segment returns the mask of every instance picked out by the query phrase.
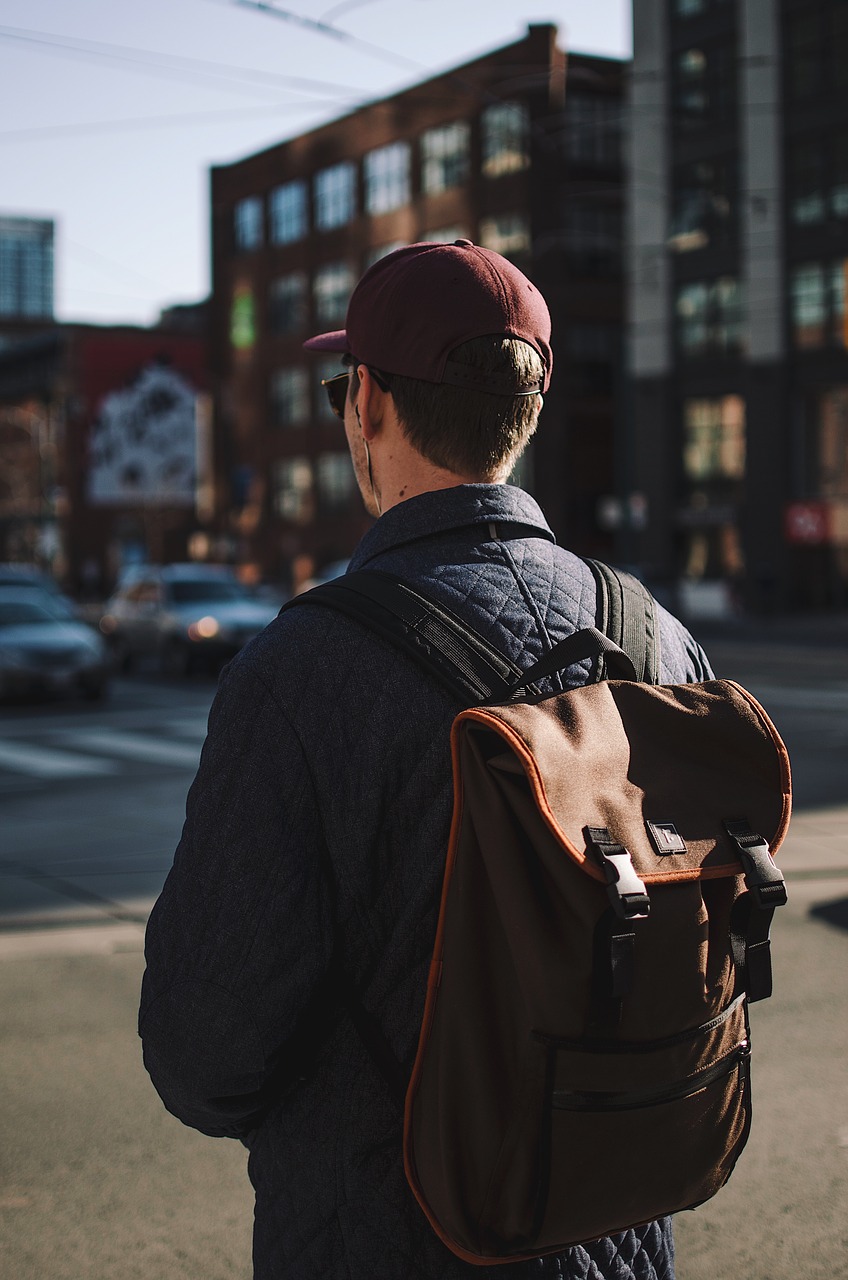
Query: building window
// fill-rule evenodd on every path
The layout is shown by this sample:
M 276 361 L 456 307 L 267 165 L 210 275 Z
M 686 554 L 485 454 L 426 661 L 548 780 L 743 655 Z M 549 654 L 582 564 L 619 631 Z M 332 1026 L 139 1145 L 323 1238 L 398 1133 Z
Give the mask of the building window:
M 822 394 L 819 401 L 818 444 L 818 498 L 845 501 L 848 496 L 848 387 L 837 386 Z
M 667 244 L 673 252 L 683 253 L 711 246 L 725 246 L 730 240 L 732 206 L 730 185 L 732 166 L 729 160 L 711 160 L 696 162 L 678 167 L 674 173 L 672 217 Z
M 468 180 L 470 159 L 470 126 L 465 122 L 456 122 L 448 125 L 432 129 L 424 133 L 421 138 L 422 190 L 428 194 L 435 194 L 463 184 Z
M 495 104 L 485 109 L 481 116 L 482 148 L 482 173 L 488 177 L 497 177 L 501 175 L 526 169 L 530 163 L 530 120 L 528 108 L 519 102 Z
M 531 235 L 529 219 L 526 215 L 517 213 L 499 215 L 481 220 L 479 228 L 479 242 L 482 246 L 510 258 L 529 253 L 531 248 Z
M 347 224 L 354 218 L 356 210 L 356 169 L 352 162 L 342 162 L 316 173 L 314 181 L 315 211 L 315 222 L 318 229 L 327 230 Z
M 336 512 L 347 508 L 356 489 L 356 481 L 349 453 L 345 451 L 320 454 L 316 460 L 316 480 L 319 508 L 325 512 Z
M 789 204 L 792 221 L 800 225 L 817 224 L 825 218 L 826 206 L 824 167 L 824 138 L 818 136 L 811 138 L 795 139 L 792 144 L 789 157 Z
M 272 474 L 272 498 L 274 510 L 279 517 L 298 523 L 306 523 L 311 519 L 314 507 L 312 470 L 309 459 L 303 456 L 276 460 Z
M 269 291 L 269 325 L 272 332 L 279 335 L 296 333 L 305 327 L 307 320 L 306 304 L 307 300 L 307 279 L 304 273 L 296 272 L 272 280 Z
M 251 250 L 261 246 L 263 237 L 263 217 L 262 202 L 259 197 L 250 197 L 238 201 L 235 206 L 234 219 L 235 245 L 238 250 Z
M 848 267 L 848 260 L 840 260 L 831 264 L 809 263 L 798 266 L 792 271 L 790 281 L 791 315 L 794 344 L 800 348 L 815 348 L 827 346 L 848 347 L 845 318 L 846 271 Z
M 372 248 L 367 251 L 364 257 L 364 270 L 368 269 L 378 261 L 399 249 L 405 247 L 408 242 L 404 240 L 396 240 Z
M 411 150 L 408 143 L 398 142 L 373 150 L 365 155 L 363 163 L 366 212 L 373 215 L 388 212 L 408 204 L 411 197 Z
M 331 263 L 319 268 L 315 274 L 313 284 L 313 293 L 316 323 L 322 325 L 342 324 L 345 318 L 348 302 L 356 282 L 351 268 L 346 263 Z
M 786 23 L 786 66 L 789 94 L 794 100 L 804 100 L 816 96 L 821 90 L 824 70 L 822 54 L 821 19 L 818 13 L 800 13 L 789 17 Z
M 712 354 L 727 354 L 740 351 L 743 344 L 742 292 L 738 281 L 732 277 L 724 277 L 714 281 L 685 284 L 678 289 L 676 303 L 679 345 L 684 356 L 694 357 Z
M 848 217 L 848 135 L 841 131 L 831 135 L 832 150 L 830 167 L 829 171 L 831 176 L 830 195 L 830 209 L 833 216 L 840 219 Z
M 276 244 L 286 244 L 298 241 L 306 235 L 308 227 L 307 192 L 306 182 L 300 180 L 294 180 L 277 187 L 270 195 L 270 232 L 272 242 Z
M 468 229 L 459 224 L 422 232 L 420 238 L 422 243 L 445 243 L 452 244 L 457 240 L 470 238 Z
M 565 237 L 565 252 L 572 266 L 573 274 L 585 277 L 601 277 L 619 274 L 622 268 L 622 249 L 623 239 L 621 210 L 617 208 L 585 203 L 573 203 L 564 210 L 563 222 Z
M 566 129 L 565 151 L 570 160 L 589 165 L 607 167 L 619 164 L 621 159 L 622 104 L 604 96 L 584 94 L 572 94 L 566 101 L 565 119 Z
M 723 121 L 730 116 L 734 102 L 736 78 L 736 64 L 731 49 L 721 44 L 706 49 L 693 47 L 678 54 L 674 63 L 673 96 L 675 110 L 683 125 Z
M 230 311 L 230 341 L 233 348 L 238 351 L 248 351 L 254 347 L 257 334 L 255 300 L 251 288 L 247 285 L 241 284 L 234 287 Z
M 684 400 L 683 411 L 684 438 L 683 451 L 683 463 L 686 476 L 693 482 L 719 479 L 740 480 L 744 478 L 746 465 L 746 440 L 745 401 L 736 394 L 718 398 L 696 398 Z
M 598 322 L 586 322 L 567 326 L 564 336 L 567 360 L 566 371 L 571 387 L 589 394 L 607 394 L 612 390 L 618 345 L 618 333 L 614 326 Z
M 274 372 L 271 381 L 271 415 L 273 425 L 279 427 L 299 427 L 304 425 L 309 418 L 310 404 L 308 377 L 307 371 L 300 367 L 287 367 Z

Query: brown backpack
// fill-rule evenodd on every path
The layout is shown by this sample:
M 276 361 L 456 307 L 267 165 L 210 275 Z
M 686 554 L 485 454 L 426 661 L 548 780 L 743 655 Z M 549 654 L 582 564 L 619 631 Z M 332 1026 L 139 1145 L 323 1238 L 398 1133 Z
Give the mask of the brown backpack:
M 785 836 L 790 814 L 790 769 L 785 747 L 766 713 L 747 691 L 727 679 L 667 687 L 643 682 L 659 673 L 658 629 L 651 598 L 633 578 L 594 564 L 605 634 L 591 628 L 570 637 L 524 674 L 459 619 L 406 585 L 380 573 L 349 575 L 300 599 L 344 610 L 405 648 L 472 706 L 457 715 L 452 732 L 454 810 L 437 933 L 418 1050 L 405 1098 L 404 1159 L 408 1182 L 435 1231 L 453 1252 L 470 1263 L 489 1264 L 531 1258 L 634 1227 L 709 1199 L 726 1182 L 748 1137 L 751 1119 L 749 1002 L 771 995 L 769 929 L 774 908 L 787 900 L 783 880 L 771 857 Z M 627 674 L 542 698 L 534 683 L 591 653 L 608 672 Z M 390 1082 L 397 1074 L 379 1030 L 360 1007 L 352 1013 L 367 1045 Z M 624 639 L 636 666 L 614 642 Z

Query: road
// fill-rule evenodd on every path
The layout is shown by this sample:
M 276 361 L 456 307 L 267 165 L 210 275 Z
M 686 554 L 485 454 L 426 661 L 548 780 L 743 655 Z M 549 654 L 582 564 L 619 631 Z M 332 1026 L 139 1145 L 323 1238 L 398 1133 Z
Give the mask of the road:
M 214 687 L 210 681 L 172 682 L 148 678 L 117 682 L 112 700 L 101 708 L 70 704 L 5 708 L 0 719 L 0 1044 L 0 1253 L 10 1280 L 249 1280 L 251 1199 L 240 1145 L 209 1140 L 185 1129 L 164 1112 L 142 1071 L 135 1024 L 144 919 L 170 865 Z M 752 1139 L 729 1185 L 708 1206 L 677 1219 L 678 1280 L 788 1280 L 848 1277 L 848 1100 L 846 1096 L 848 909 L 848 646 L 828 644 L 814 632 L 782 642 L 766 632 L 713 640 L 708 647 L 718 672 L 741 680 L 763 701 L 786 738 L 793 760 L 799 807 L 781 858 L 791 887 L 790 903 L 774 926 L 776 997 L 752 1010 L 756 1112 Z

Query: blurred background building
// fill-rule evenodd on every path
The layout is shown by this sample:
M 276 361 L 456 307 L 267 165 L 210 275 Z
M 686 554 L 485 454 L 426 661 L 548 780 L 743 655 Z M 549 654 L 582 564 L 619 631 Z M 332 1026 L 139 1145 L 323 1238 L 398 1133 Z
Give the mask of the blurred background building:
M 348 297 L 362 272 L 378 258 L 409 242 L 471 239 L 509 257 L 540 286 L 552 307 L 556 348 L 556 376 L 546 403 L 543 429 L 516 477 L 537 495 L 558 535 L 585 553 L 609 553 L 609 534 L 596 521 L 597 504 L 613 483 L 613 427 L 623 314 L 623 63 L 561 51 L 554 26 L 537 25 L 519 42 L 255 155 L 212 171 L 212 290 L 210 328 L 218 487 L 241 553 L 273 577 L 304 557 L 318 564 L 348 555 L 369 522 L 358 496 L 343 434 L 319 381 L 340 371 L 338 357 L 322 363 L 301 350 L 305 336 L 343 326 Z
M 562 51 L 553 25 L 531 25 L 522 40 L 211 173 L 212 294 L 206 302 L 168 307 L 154 328 L 59 326 L 53 322 L 53 224 L 49 220 L 0 215 L 0 557 L 45 562 L 73 588 L 104 586 L 128 560 L 201 558 L 234 561 L 247 577 L 291 583 L 348 556 L 369 522 L 357 494 L 344 439 L 319 383 L 340 366 L 303 353 L 304 336 L 342 325 L 349 294 L 364 268 L 409 241 L 468 238 L 508 255 L 539 285 L 552 306 L 556 368 L 539 435 L 515 478 L 539 498 L 561 542 L 634 568 L 685 616 L 844 606 L 848 595 L 848 4 L 832 0 L 634 0 L 634 64 Z
M 654 578 L 679 584 L 683 609 L 721 611 L 735 596 L 754 610 L 845 605 L 848 578 L 848 330 L 844 306 L 848 252 L 848 6 L 835 0 L 635 0 L 628 236 L 630 413 L 619 429 L 619 499 L 637 491 L 643 504 L 640 529 L 619 523 L 619 550 Z
M 54 224 L 52 220 L 0 215 L 0 327 L 0 332 L 18 322 L 44 321 L 52 318 L 54 303 Z

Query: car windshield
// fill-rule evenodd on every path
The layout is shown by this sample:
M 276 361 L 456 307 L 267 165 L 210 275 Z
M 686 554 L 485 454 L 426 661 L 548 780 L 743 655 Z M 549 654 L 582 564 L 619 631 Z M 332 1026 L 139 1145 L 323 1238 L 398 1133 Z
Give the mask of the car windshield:
M 172 582 L 169 587 L 171 599 L 178 604 L 201 602 L 222 602 L 247 599 L 246 592 L 238 583 L 220 580 L 214 581 L 200 579 Z
M 47 608 L 39 603 L 27 601 L 0 601 L 0 627 L 51 623 L 57 620 L 56 615 Z

